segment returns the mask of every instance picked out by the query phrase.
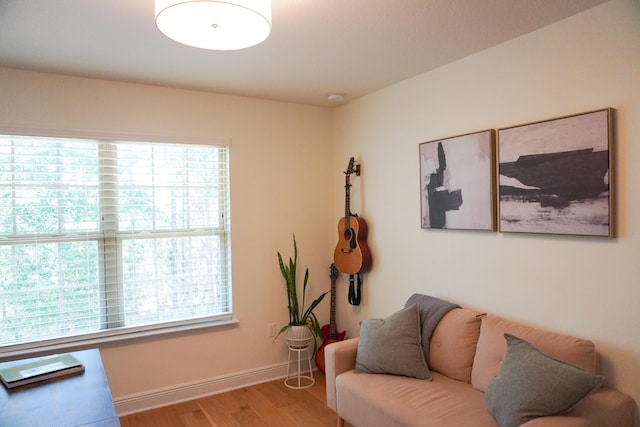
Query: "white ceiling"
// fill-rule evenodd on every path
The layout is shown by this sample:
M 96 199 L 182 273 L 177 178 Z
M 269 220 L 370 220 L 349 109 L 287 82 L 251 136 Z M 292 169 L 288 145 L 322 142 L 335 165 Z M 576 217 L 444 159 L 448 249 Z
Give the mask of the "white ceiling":
M 272 0 L 272 33 L 262 44 L 240 51 L 209 51 L 183 46 L 163 36 L 154 24 L 154 0 L 0 0 L 0 66 L 194 89 L 316 105 L 331 105 L 326 96 L 328 92 L 344 92 L 345 102 L 535 30 L 602 3 L 607 0 Z

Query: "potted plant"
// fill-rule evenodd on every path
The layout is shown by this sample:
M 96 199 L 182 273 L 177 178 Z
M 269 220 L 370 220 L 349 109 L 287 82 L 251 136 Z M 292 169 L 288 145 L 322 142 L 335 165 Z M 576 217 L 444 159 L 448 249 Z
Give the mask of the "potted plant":
M 321 335 L 321 329 L 318 321 L 313 311 L 321 302 L 329 291 L 322 294 L 312 302 L 309 306 L 305 308 L 306 299 L 306 292 L 309 275 L 309 271 L 307 267 L 305 271 L 302 292 L 302 299 L 301 304 L 298 300 L 297 277 L 297 256 L 298 254 L 295 233 L 293 237 L 294 253 L 294 257 L 289 259 L 287 265 L 283 261 L 282 255 L 277 251 L 277 255 L 281 272 L 285 282 L 288 303 L 289 323 L 281 328 L 275 338 L 284 333 L 289 346 L 299 348 L 303 348 L 309 345 L 313 339 L 314 345 L 314 353 L 317 345 L 316 338 Z

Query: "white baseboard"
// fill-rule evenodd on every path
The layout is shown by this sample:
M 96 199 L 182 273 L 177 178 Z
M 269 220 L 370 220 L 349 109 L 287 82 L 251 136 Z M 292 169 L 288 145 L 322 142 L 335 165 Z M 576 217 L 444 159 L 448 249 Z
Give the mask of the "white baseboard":
M 287 362 L 262 368 L 208 379 L 150 391 L 116 398 L 114 402 L 118 416 L 126 415 L 195 399 L 277 379 L 287 377 Z

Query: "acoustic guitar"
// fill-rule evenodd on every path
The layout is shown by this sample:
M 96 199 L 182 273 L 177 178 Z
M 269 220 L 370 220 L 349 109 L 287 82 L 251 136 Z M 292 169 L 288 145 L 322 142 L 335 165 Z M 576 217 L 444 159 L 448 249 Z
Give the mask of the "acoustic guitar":
M 321 345 L 318 349 L 315 355 L 315 362 L 321 372 L 325 374 L 325 355 L 324 353 L 326 345 L 344 340 L 346 335 L 346 331 L 337 332 L 337 329 L 335 319 L 335 290 L 338 273 L 335 264 L 332 264 L 330 268 L 331 289 L 330 318 L 330 324 L 322 326 L 321 331 L 323 341 Z
M 343 273 L 350 275 L 366 271 L 370 268 L 371 262 L 371 255 L 366 240 L 368 229 L 366 222 L 350 211 L 350 175 L 355 173 L 354 164 L 354 157 L 351 157 L 346 171 L 344 172 L 346 176 L 345 187 L 345 216 L 341 218 L 338 224 L 338 230 L 339 238 L 334 253 L 334 262 L 338 270 Z

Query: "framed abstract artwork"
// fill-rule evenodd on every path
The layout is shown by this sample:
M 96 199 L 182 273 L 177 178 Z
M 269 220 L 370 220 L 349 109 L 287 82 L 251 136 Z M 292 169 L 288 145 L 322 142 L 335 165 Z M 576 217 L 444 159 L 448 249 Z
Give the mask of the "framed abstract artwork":
M 506 128 L 498 129 L 499 217 L 499 231 L 503 232 L 606 237 L 614 237 L 614 193 L 613 130 L 613 109 L 608 108 L 596 111 Z
M 421 216 L 421 229 L 451 229 L 496 231 L 495 212 L 495 133 L 492 129 L 479 132 L 432 141 L 419 144 L 420 166 Z

